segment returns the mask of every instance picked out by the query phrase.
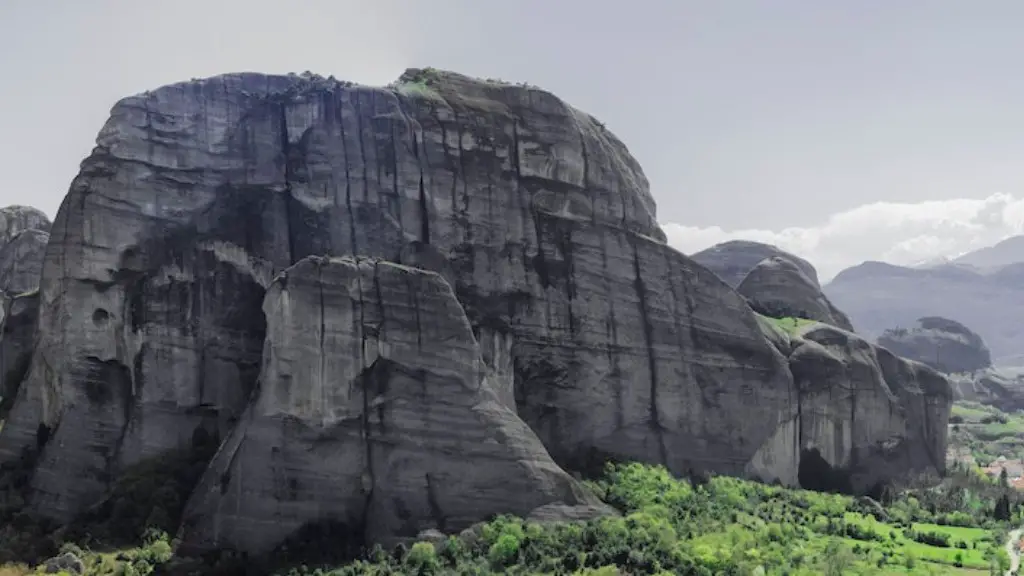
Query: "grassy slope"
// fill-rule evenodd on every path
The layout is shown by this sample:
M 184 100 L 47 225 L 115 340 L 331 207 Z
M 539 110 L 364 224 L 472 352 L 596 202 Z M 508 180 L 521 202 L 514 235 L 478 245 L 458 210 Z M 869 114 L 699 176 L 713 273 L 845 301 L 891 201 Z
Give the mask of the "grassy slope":
M 968 448 L 981 465 L 985 465 L 1002 455 L 1012 459 L 1024 457 L 1024 413 L 1006 414 L 995 408 L 971 402 L 957 402 L 953 407 L 951 414 L 949 444 L 951 448 Z
M 807 326 L 818 324 L 815 320 L 793 317 L 776 318 L 759 314 L 756 315 L 762 319 L 767 321 L 772 325 L 780 329 L 787 334 L 793 335 L 799 330 Z

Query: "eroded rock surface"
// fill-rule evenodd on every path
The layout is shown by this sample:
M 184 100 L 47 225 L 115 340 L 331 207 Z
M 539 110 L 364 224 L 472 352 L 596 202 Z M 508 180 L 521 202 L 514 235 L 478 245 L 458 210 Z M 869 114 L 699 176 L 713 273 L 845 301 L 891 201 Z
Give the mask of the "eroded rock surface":
M 744 240 L 734 240 L 721 243 L 691 255 L 692 259 L 711 270 L 733 288 L 738 287 L 751 270 L 766 259 L 780 257 L 793 262 L 815 287 L 819 285 L 816 269 L 810 262 L 773 245 Z
M 0 292 L 12 296 L 32 291 L 38 289 L 43 257 L 51 224 L 45 214 L 36 209 L 23 206 L 9 206 L 0 209 Z
M 878 344 L 885 347 L 900 356 L 924 363 L 944 373 L 970 373 L 990 367 L 992 363 L 990 351 L 980 336 L 959 322 L 945 318 L 935 316 L 919 318 L 915 326 L 908 328 L 895 328 L 887 330 L 877 339 Z
M 0 208 L 0 244 L 4 244 L 18 234 L 26 230 L 39 230 L 48 233 L 52 224 L 45 213 L 35 208 L 24 206 L 13 205 Z
M 206 548 L 228 547 L 263 553 L 307 523 L 338 522 L 364 541 L 384 543 L 432 529 L 451 534 L 500 512 L 526 516 L 536 508 L 554 503 L 591 505 L 597 502 L 553 462 L 537 437 L 500 399 L 498 391 L 512 384 L 496 382 L 483 360 L 468 320 L 449 285 L 437 274 L 381 261 L 308 257 L 285 271 L 271 287 L 264 304 L 268 327 L 260 390 L 248 412 L 218 453 L 189 506 L 185 538 L 192 546 Z
M 854 330 L 850 320 L 825 297 L 815 279 L 808 276 L 797 264 L 785 257 L 775 256 L 762 261 L 749 272 L 737 288 L 738 292 L 749 300 L 753 309 L 763 314 L 775 317 L 795 317 L 816 320 L 850 331 Z
M 11 458 L 42 435 L 48 439 L 33 481 L 36 510 L 65 519 L 102 492 L 118 469 L 190 438 L 204 409 L 214 421 L 231 421 L 251 385 L 250 359 L 259 335 L 261 270 L 279 271 L 310 254 L 376 256 L 431 268 L 450 278 L 475 331 L 489 370 L 512 388 L 496 392 L 532 426 L 559 463 L 584 469 L 612 456 L 666 463 L 677 472 L 695 468 L 737 473 L 750 471 L 755 453 L 791 415 L 792 384 L 784 360 L 764 341 L 745 302 L 710 273 L 664 245 L 645 176 L 623 145 L 596 121 L 540 89 L 476 81 L 450 72 L 410 71 L 394 89 L 367 88 L 318 78 L 231 75 L 165 87 L 118 103 L 59 213 L 45 263 L 40 337 L 25 401 L 19 402 L 0 441 L 0 456 Z M 209 338 L 229 342 L 222 365 L 228 377 L 211 378 L 201 359 Z M 239 272 L 229 286 L 204 286 L 198 278 L 222 261 Z M 195 254 L 194 245 L 214 246 L 212 262 Z M 792 476 L 793 461 L 771 474 Z
M 293 298 L 288 289 L 264 301 L 269 279 L 308 256 L 368 256 L 436 272 L 451 288 L 475 338 L 483 376 L 496 400 L 484 402 L 504 422 L 517 412 L 560 466 L 589 471 L 610 458 L 663 463 L 676 473 L 703 470 L 795 482 L 799 461 L 799 396 L 786 357 L 767 341 L 745 300 L 707 269 L 665 245 L 645 176 L 619 140 L 591 117 L 538 88 L 479 81 L 443 71 L 411 70 L 393 87 L 375 89 L 318 77 L 235 74 L 169 86 L 118 102 L 60 209 L 44 260 L 38 339 L 29 374 L 0 437 L 0 459 L 16 459 L 24 449 L 42 446 L 32 483 L 31 507 L 46 516 L 64 521 L 94 502 L 126 466 L 187 444 L 199 432 L 226 439 L 213 469 L 234 470 L 223 454 L 236 453 L 248 463 L 224 488 L 257 508 L 253 516 L 211 490 L 209 476 L 192 509 L 195 539 L 261 548 L 269 545 L 252 526 L 279 512 L 288 530 L 307 520 L 310 494 L 322 494 L 325 474 L 352 474 L 353 445 L 349 429 L 323 428 L 357 406 L 340 397 L 360 387 L 345 379 L 309 398 L 287 377 L 316 379 L 284 361 L 309 352 L 268 331 L 264 313 L 283 322 Z M 421 498 L 426 480 L 398 478 L 378 492 L 409 500 L 408 526 L 398 524 L 406 512 L 374 502 L 380 517 L 360 526 L 369 539 L 427 527 Z M 396 390 L 419 381 L 400 370 L 403 361 L 429 363 L 426 358 L 392 356 L 378 347 L 378 363 L 363 362 L 370 383 L 386 380 Z M 449 501 L 446 514 L 461 519 L 474 506 L 490 511 L 508 496 L 505 488 L 467 506 Z M 563 477 L 545 466 L 519 478 L 539 494 L 553 496 L 558 491 L 537 479 Z M 363 492 L 352 492 L 329 504 L 339 515 L 370 507 Z M 452 358 L 442 390 L 466 379 L 467 353 Z M 404 409 L 399 402 L 375 437 L 417 442 L 389 424 Z M 358 350 L 318 351 L 329 369 Z M 261 348 L 265 373 L 257 403 L 246 409 L 259 372 Z M 293 441 L 321 450 L 316 461 L 285 446 Z M 314 439 L 322 431 L 348 439 L 319 446 Z M 275 493 L 248 495 L 246 478 Z M 531 493 L 513 511 L 535 505 Z M 317 334 L 316 315 L 305 331 Z M 255 454 L 276 445 L 280 454 Z
M 44 254 L 49 236 L 47 232 L 36 229 L 28 229 L 15 234 L 9 241 L 0 248 L 0 284 L 8 294 L 13 296 L 35 291 L 39 285 Z
M 13 403 L 19 387 L 27 372 L 36 327 L 38 307 L 38 288 L 50 221 L 40 210 L 22 206 L 0 207 L 0 418 L 5 417 Z
M 947 378 L 924 364 L 903 359 L 853 333 L 824 324 L 809 325 L 792 334 L 785 334 L 764 324 L 779 349 L 787 354 L 799 395 L 800 484 L 806 488 L 860 492 L 874 491 L 886 483 L 911 471 L 941 473 L 944 469 L 948 419 L 953 393 Z
M 38 291 L 11 297 L 0 294 L 0 417 L 7 414 L 22 382 L 28 370 L 38 314 Z

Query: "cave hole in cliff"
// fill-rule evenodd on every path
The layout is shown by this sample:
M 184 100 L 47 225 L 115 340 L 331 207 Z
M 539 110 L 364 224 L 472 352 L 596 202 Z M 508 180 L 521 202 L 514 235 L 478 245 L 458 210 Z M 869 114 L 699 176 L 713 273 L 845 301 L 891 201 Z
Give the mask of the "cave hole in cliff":
M 835 468 L 824 459 L 817 448 L 802 449 L 798 471 L 798 482 L 802 488 L 815 491 L 826 492 L 851 493 L 852 489 L 849 472 Z
M 105 327 L 109 321 L 110 315 L 108 311 L 102 308 L 98 308 L 94 310 L 92 317 L 93 324 L 97 327 Z
M 119 399 L 127 403 L 131 402 L 130 396 L 132 388 L 130 371 L 127 367 L 115 360 L 104 360 L 94 357 L 88 357 L 84 363 L 85 371 L 82 386 L 89 401 L 95 404 L 105 405 L 115 399 Z
M 285 541 L 264 557 L 251 559 L 249 565 L 284 572 L 287 568 L 302 565 L 335 565 L 347 563 L 365 553 L 367 544 L 364 527 L 360 521 L 356 520 L 348 523 L 339 521 L 324 521 L 305 524 Z

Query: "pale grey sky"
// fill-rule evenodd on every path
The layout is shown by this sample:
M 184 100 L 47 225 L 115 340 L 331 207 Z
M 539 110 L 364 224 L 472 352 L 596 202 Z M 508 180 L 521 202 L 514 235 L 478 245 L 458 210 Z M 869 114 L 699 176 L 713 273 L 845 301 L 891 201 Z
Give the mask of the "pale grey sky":
M 649 176 L 662 219 L 677 245 L 688 251 L 733 235 L 757 236 L 808 254 L 830 273 L 861 258 L 884 258 L 897 261 L 959 251 L 1020 230 L 1024 209 L 1013 208 L 1024 195 L 1024 33 L 1024 2 L 1015 0 L 636 0 L 627 3 L 610 0 L 187 0 L 143 2 L 136 0 L 0 0 L 0 205 L 26 202 L 53 214 L 113 103 L 120 97 L 174 81 L 232 71 L 313 72 L 371 84 L 386 84 L 408 67 L 430 66 L 540 85 L 602 120 L 626 142 Z M 871 210 L 902 214 L 867 244 L 857 240 L 857 226 L 890 222 Z M 977 205 L 1000 216 L 973 225 L 963 201 L 985 199 L 998 192 L 1008 194 Z M 921 213 L 912 203 L 941 200 L 913 235 L 905 220 Z M 894 209 L 870 207 L 879 200 L 905 204 Z

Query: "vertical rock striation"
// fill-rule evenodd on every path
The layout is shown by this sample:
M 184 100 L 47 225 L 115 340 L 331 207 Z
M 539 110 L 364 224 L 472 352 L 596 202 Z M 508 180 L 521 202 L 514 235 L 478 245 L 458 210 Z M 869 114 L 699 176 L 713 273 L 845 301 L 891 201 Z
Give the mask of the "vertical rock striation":
M 263 553 L 307 524 L 332 522 L 348 527 L 345 531 L 358 541 L 389 542 L 430 529 L 454 532 L 497 513 L 525 515 L 547 504 L 597 504 L 550 457 L 535 435 L 501 400 L 497 391 L 511 384 L 498 382 L 485 366 L 470 325 L 450 286 L 438 274 L 381 261 L 309 257 L 283 272 L 269 289 L 264 305 L 268 325 L 260 388 L 248 411 L 217 454 L 188 507 L 185 540 L 192 548 L 233 548 Z
M 38 512 L 63 521 L 94 502 L 125 467 L 187 443 L 199 429 L 226 439 L 211 469 L 240 474 L 222 485 L 238 499 L 218 497 L 209 475 L 192 503 L 194 539 L 261 548 L 309 518 L 309 499 L 322 497 L 332 474 L 380 473 L 377 484 L 361 477 L 356 492 L 346 484 L 329 508 L 340 517 L 370 510 L 375 518 L 358 526 L 374 541 L 429 524 L 422 499 L 425 479 L 395 476 L 357 451 L 390 438 L 403 447 L 436 439 L 405 437 L 452 416 L 445 411 L 420 422 L 404 407 L 413 401 L 436 407 L 434 393 L 488 385 L 488 401 L 468 393 L 457 407 L 526 437 L 528 424 L 558 465 L 587 470 L 611 458 L 663 463 L 676 472 L 707 470 L 795 482 L 799 456 L 799 396 L 786 356 L 767 341 L 745 300 L 710 271 L 665 245 L 645 176 L 623 144 L 597 121 L 539 88 L 479 81 L 449 72 L 410 69 L 393 87 L 371 88 L 318 77 L 234 74 L 168 86 L 118 102 L 60 208 L 43 264 L 38 340 L 27 379 L 0 438 L 0 460 L 16 458 L 26 448 L 41 446 L 30 505 Z M 372 335 L 373 323 L 339 324 L 327 349 L 299 343 L 324 332 L 312 311 L 341 314 L 340 306 L 307 302 L 317 290 L 294 291 L 280 280 L 263 299 L 271 278 L 299 262 L 296 272 L 314 265 L 305 257 L 347 255 L 396 262 L 372 268 L 422 283 L 431 295 L 448 285 L 443 305 L 460 331 L 444 370 L 431 365 L 424 390 L 402 362 L 425 369 L 438 358 L 386 351 L 407 344 Z M 568 497 L 561 472 L 546 463 L 515 477 L 522 503 L 505 502 L 508 492 L 481 491 L 480 500 L 448 501 L 439 507 L 454 526 L 506 505 L 518 510 Z M 544 460 L 531 441 L 497 448 L 468 428 L 458 451 L 503 463 L 511 453 L 527 455 L 525 462 Z M 384 382 L 403 393 L 380 415 L 345 396 Z M 382 317 L 439 315 L 381 293 Z M 289 340 L 274 331 L 297 318 L 288 307 L 299 301 L 313 320 Z M 271 512 L 288 520 L 261 537 L 251 523 Z M 335 278 L 319 292 L 345 303 L 351 284 Z M 343 277 L 363 277 L 362 264 L 316 264 Z M 372 351 L 336 347 L 364 338 L 377 343 L 377 363 L 362 361 Z M 404 502 L 400 506 L 365 498 L 369 489 Z M 315 447 L 316 459 L 296 452 L 291 442 Z M 262 349 L 263 375 L 256 401 L 246 404 L 256 387 Z M 422 341 L 436 326 L 409 331 Z M 255 506 L 251 519 L 238 502 Z M 372 422 L 344 419 L 366 413 Z
M 804 488 L 861 492 L 877 491 L 885 484 L 910 472 L 944 471 L 948 418 L 953 394 L 947 378 L 925 365 L 900 358 L 852 333 L 826 324 L 809 324 L 794 334 L 783 334 L 765 323 L 764 327 L 781 351 L 786 354 L 798 391 L 798 442 L 800 453 L 799 482 Z
M 5 418 L 13 403 L 20 385 L 27 372 L 32 350 L 38 311 L 38 289 L 44 252 L 49 236 L 50 221 L 40 210 L 22 206 L 10 206 L 0 209 L 0 418 Z

